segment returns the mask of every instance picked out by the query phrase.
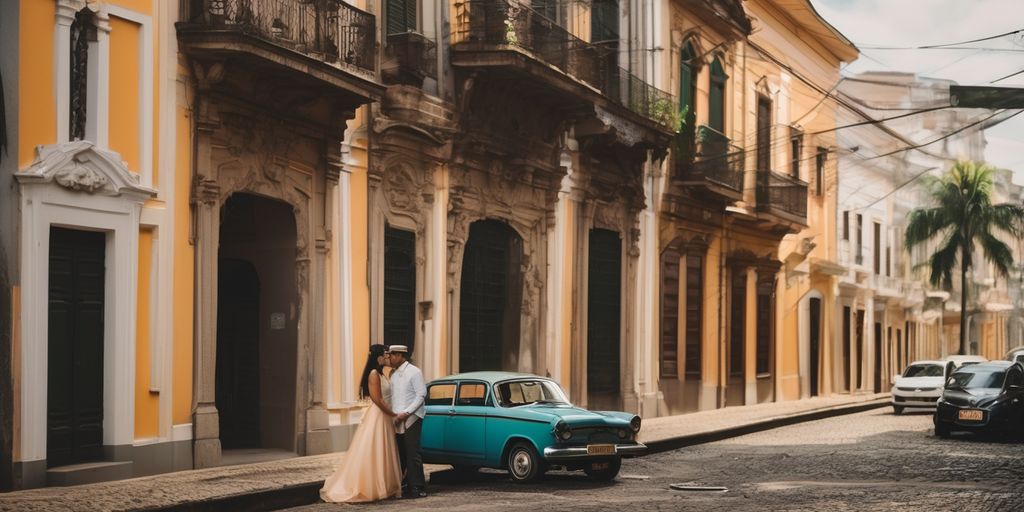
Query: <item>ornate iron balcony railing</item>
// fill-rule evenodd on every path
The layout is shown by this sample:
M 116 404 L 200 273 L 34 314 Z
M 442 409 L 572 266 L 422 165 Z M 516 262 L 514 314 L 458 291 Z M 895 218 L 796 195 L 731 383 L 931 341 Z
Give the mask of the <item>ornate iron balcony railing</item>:
M 406 83 L 412 85 L 422 85 L 424 78 L 437 79 L 437 46 L 435 42 L 423 35 L 416 32 L 406 32 L 397 34 L 388 34 L 382 73 L 385 83 Z
M 489 45 L 514 47 L 528 52 L 543 62 L 597 89 L 615 103 L 675 130 L 678 126 L 678 107 L 670 94 L 660 90 L 618 65 L 618 48 L 592 44 L 577 37 L 550 18 L 526 5 L 506 0 L 467 0 L 456 3 L 456 26 L 452 38 L 453 45 L 464 43 L 481 43 Z
M 805 222 L 807 213 L 807 183 L 791 176 L 767 170 L 757 170 L 757 179 L 756 197 L 758 209 L 764 211 L 771 209 L 775 209 L 801 219 Z
M 376 68 L 376 23 L 373 15 L 338 0 L 190 0 L 186 23 L 221 31 L 232 31 L 257 38 L 272 44 L 295 51 L 335 66 L 351 66 L 374 75 Z
M 741 193 L 743 188 L 745 154 L 741 148 L 733 144 L 727 136 L 705 125 L 698 126 L 695 161 L 692 166 L 692 171 L 695 176 Z

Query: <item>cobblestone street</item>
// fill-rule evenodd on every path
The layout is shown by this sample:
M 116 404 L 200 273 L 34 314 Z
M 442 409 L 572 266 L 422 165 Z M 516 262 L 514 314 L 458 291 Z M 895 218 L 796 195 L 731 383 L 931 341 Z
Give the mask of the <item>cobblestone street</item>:
M 554 472 L 539 484 L 522 486 L 510 483 L 504 473 L 487 471 L 470 481 L 458 481 L 451 470 L 432 474 L 430 484 L 431 497 L 415 501 L 393 500 L 363 507 L 372 510 L 590 510 L 629 509 L 643 503 L 644 510 L 879 510 L 1024 510 L 1024 443 L 962 435 L 944 441 L 931 435 L 931 413 L 917 413 L 894 417 L 889 407 L 861 413 L 795 425 L 718 442 L 626 461 L 618 479 L 612 484 L 592 484 L 583 475 Z M 682 492 L 669 489 L 674 482 L 728 487 L 728 492 Z M 319 504 L 291 510 L 314 511 L 336 510 L 338 505 Z

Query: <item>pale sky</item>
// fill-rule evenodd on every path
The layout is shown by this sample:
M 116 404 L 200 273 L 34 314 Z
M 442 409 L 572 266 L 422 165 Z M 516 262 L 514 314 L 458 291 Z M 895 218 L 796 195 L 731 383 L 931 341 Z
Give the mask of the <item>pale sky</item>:
M 956 43 L 1024 29 L 1024 0 L 810 0 L 820 15 L 861 49 L 861 58 L 844 68 L 844 76 L 867 71 L 898 71 L 915 72 L 922 76 L 954 80 L 962 85 L 1024 86 L 1024 74 L 995 83 L 989 82 L 1024 69 L 1024 34 L 965 45 L 975 49 L 965 50 L 930 49 L 922 50 L 881 50 L 867 48 L 871 46 L 904 47 Z M 1024 183 L 1024 113 L 987 131 L 986 160 L 994 166 L 1015 170 L 1018 183 Z

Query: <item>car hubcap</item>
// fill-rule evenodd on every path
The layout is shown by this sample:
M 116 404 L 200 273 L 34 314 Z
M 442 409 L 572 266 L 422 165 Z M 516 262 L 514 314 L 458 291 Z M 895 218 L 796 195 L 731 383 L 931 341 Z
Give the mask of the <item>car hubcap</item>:
M 531 467 L 531 458 L 525 451 L 517 451 L 513 457 L 513 471 L 516 476 L 521 478 L 529 474 Z

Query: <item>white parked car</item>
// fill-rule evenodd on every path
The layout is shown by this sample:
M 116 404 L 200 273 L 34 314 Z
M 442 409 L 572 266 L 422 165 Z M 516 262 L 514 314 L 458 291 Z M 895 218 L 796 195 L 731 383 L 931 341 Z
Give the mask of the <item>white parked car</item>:
M 893 410 L 896 415 L 902 414 L 904 408 L 922 408 L 935 409 L 937 399 L 941 396 L 947 373 L 951 371 L 957 364 L 947 361 L 924 360 L 912 362 L 901 375 L 896 376 L 891 393 Z

